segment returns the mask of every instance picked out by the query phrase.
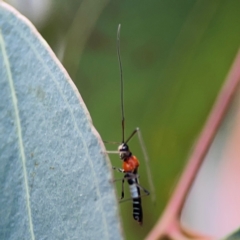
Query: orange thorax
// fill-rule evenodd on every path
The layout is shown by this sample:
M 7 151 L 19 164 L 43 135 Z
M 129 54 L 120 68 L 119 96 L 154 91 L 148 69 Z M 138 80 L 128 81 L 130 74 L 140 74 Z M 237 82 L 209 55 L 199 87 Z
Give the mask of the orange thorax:
M 130 156 L 130 157 L 124 160 L 123 163 L 123 170 L 126 172 L 135 172 L 133 171 L 137 170 L 138 166 L 139 166 L 139 162 L 137 158 L 134 156 Z

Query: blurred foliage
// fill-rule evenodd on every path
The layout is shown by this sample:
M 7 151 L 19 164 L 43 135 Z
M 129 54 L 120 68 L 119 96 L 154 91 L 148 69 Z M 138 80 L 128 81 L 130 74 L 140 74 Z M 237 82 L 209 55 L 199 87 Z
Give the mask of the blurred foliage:
M 67 70 L 76 84 L 85 102 L 93 120 L 94 125 L 104 140 L 113 141 L 121 141 L 120 87 L 119 81 L 120 77 L 116 49 L 116 35 L 118 23 L 122 23 L 121 34 L 121 53 L 123 69 L 125 98 L 126 135 L 130 134 L 136 126 L 140 127 L 151 159 L 150 165 L 156 189 L 157 201 L 155 206 L 149 198 L 143 198 L 144 218 L 144 223 L 141 228 L 132 218 L 132 207 L 131 202 L 121 204 L 122 220 L 126 239 L 143 239 L 154 225 L 164 209 L 196 139 L 200 132 L 231 65 L 239 47 L 240 37 L 240 1 L 208 0 L 128 1 L 98 1 L 56 0 L 52 2 L 51 14 L 43 27 L 39 30 L 43 36 L 63 62 Z M 143 159 L 136 137 L 130 144 L 133 153 L 137 155 L 142 163 Z M 143 186 L 148 188 L 143 162 L 140 168 L 140 179 Z M 117 156 L 111 157 L 112 165 L 122 166 Z M 115 149 L 116 146 L 107 146 L 107 149 Z M 123 176 L 119 172 L 115 178 Z M 129 191 L 126 185 L 125 192 Z
M 224 240 L 236 240 L 240 239 L 240 229 L 238 229 L 230 235 L 223 239 Z

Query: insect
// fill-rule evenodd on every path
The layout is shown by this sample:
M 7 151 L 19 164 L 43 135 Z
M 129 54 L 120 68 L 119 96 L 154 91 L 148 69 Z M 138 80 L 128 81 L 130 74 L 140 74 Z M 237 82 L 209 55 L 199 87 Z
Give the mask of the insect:
M 145 196 L 150 194 L 150 192 L 144 188 L 139 184 L 139 179 L 138 172 L 139 162 L 137 158 L 132 153 L 129 148 L 128 143 L 133 136 L 137 133 L 138 138 L 143 151 L 144 156 L 146 160 L 146 163 L 149 162 L 148 157 L 141 133 L 139 128 L 136 128 L 129 137 L 125 141 L 125 118 L 124 114 L 123 93 L 123 80 L 122 67 L 120 53 L 120 30 L 121 26 L 119 23 L 117 34 L 117 52 L 119 64 L 120 72 L 121 94 L 121 104 L 122 126 L 122 141 L 118 148 L 118 151 L 107 151 L 107 153 L 115 153 L 119 154 L 120 159 L 123 161 L 122 168 L 113 167 L 113 169 L 118 171 L 124 173 L 124 177 L 115 181 L 122 180 L 122 191 L 121 195 L 120 202 L 131 200 L 133 201 L 133 217 L 141 226 L 143 221 L 143 214 L 141 201 L 141 197 Z M 124 196 L 124 183 L 126 179 L 130 188 L 131 198 L 123 200 Z M 154 186 L 152 180 L 149 167 L 147 163 L 147 171 L 149 178 L 149 184 L 151 188 L 152 193 L 154 193 Z M 141 195 L 141 189 L 145 194 Z M 152 198 L 154 201 L 154 194 L 152 194 Z

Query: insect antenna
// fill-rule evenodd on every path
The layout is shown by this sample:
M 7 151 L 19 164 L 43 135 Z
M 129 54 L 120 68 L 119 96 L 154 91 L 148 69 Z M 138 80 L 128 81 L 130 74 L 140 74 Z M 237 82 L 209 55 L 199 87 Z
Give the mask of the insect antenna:
M 124 143 L 125 135 L 124 136 L 125 126 L 125 122 L 124 111 L 123 94 L 124 96 L 123 89 L 123 79 L 122 66 L 120 54 L 120 32 L 121 24 L 118 25 L 117 38 L 117 53 L 119 65 L 120 73 L 120 84 L 121 92 L 120 90 L 121 107 L 122 123 L 122 143 Z

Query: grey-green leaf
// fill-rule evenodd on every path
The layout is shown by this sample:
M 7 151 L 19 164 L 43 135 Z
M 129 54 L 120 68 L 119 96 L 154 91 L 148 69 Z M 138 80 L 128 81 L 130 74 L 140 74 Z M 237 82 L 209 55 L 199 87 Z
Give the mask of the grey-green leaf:
M 111 182 L 111 172 L 106 155 L 103 153 L 104 148 L 99 136 L 92 125 L 90 117 L 77 89 L 49 47 L 29 21 L 7 4 L 0 2 L 0 239 L 118 239 L 122 238 L 118 214 L 117 203 L 113 186 Z
M 223 239 L 224 240 L 239 240 L 240 238 L 240 229 L 237 229 L 236 231 L 230 234 L 230 235 Z

